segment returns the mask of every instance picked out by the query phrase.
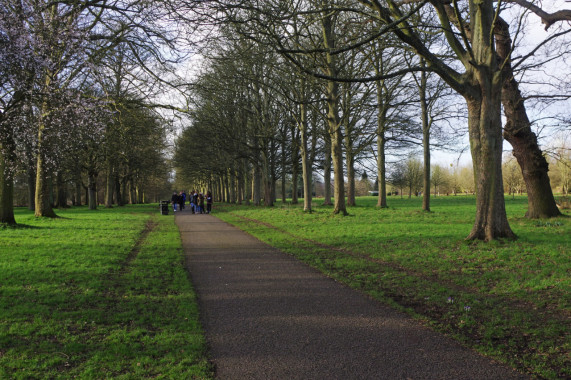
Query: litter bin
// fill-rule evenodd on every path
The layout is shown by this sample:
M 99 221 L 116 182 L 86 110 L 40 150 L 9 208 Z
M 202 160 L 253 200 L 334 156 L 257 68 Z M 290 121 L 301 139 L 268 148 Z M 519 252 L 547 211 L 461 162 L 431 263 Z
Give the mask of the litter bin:
M 161 215 L 168 215 L 169 213 L 169 201 L 167 200 L 162 200 L 164 201 L 160 201 L 160 207 Z

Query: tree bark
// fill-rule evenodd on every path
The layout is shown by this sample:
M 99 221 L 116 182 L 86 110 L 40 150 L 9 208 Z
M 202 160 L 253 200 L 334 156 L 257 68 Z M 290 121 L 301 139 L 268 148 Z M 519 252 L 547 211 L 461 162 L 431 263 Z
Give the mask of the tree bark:
M 424 161 L 423 166 L 424 170 L 423 183 L 423 199 L 422 210 L 429 212 L 430 210 L 430 167 L 431 163 L 430 148 L 430 128 L 428 110 L 428 106 L 426 97 L 427 83 L 427 78 L 426 73 L 422 70 L 421 75 L 419 90 L 421 110 L 421 114 L 423 135 L 423 151 Z M 425 67 L 425 62 L 422 58 L 420 66 Z
M 12 157 L 14 151 L 11 137 L 6 137 L 0 145 L 0 223 L 12 225 L 16 224 L 14 213 L 13 200 L 14 191 L 13 172 L 11 167 Z
M 119 173 L 115 173 L 114 178 L 115 190 L 116 198 L 116 202 L 118 206 L 124 206 L 125 204 L 125 200 L 123 196 L 123 192 L 121 190 L 121 182 L 119 177 Z
M 33 160 L 29 160 L 31 161 L 28 163 L 27 174 L 27 183 L 28 187 L 27 191 L 28 195 L 28 209 L 32 211 L 36 210 L 35 209 L 35 172 L 33 168 Z
M 48 174 L 43 156 L 43 139 L 44 127 L 41 121 L 40 124 L 38 134 L 36 168 L 36 183 L 35 206 L 35 217 L 44 217 L 55 218 L 57 216 L 53 210 L 50 200 L 51 193 L 49 183 L 51 179 Z
M 114 176 L 113 166 L 110 161 L 109 159 L 107 163 L 106 182 L 105 207 L 108 208 L 112 208 L 113 206 L 113 197 L 115 185 Z
M 67 185 L 64 180 L 62 175 L 59 171 L 56 176 L 56 183 L 57 199 L 56 204 L 58 208 L 67 208 Z
M 295 127 L 293 127 L 291 132 L 292 132 L 291 158 L 292 168 L 292 193 L 291 204 L 298 204 L 299 202 L 298 198 L 299 180 L 298 182 L 299 174 L 299 155 L 300 151 L 299 142 L 299 130 Z
M 241 169 L 241 161 L 239 161 L 237 167 L 236 177 L 237 187 L 237 202 L 238 206 L 243 204 L 244 184 L 244 176 Z
M 386 159 L 385 146 L 386 140 L 384 134 L 384 130 L 380 128 L 377 134 L 377 169 L 378 191 L 379 191 L 378 198 L 377 207 L 384 208 L 388 207 L 387 203 L 386 188 Z
M 502 93 L 502 102 L 506 119 L 503 137 L 513 146 L 513 153 L 521 169 L 528 195 L 528 210 L 525 217 L 532 218 L 543 218 L 556 217 L 561 215 L 554 198 L 548 174 L 549 166 L 538 144 L 536 135 L 531 131 L 531 123 L 527 115 L 524 100 L 519 89 L 519 85 L 514 76 L 510 58 L 512 41 L 509 32 L 509 28 L 506 22 L 500 18 L 497 23 L 496 33 L 497 51 L 501 61 L 505 61 L 504 74 L 507 79 L 503 84 Z
M 509 225 L 506 214 L 501 171 L 502 153 L 502 142 L 500 108 L 500 95 L 499 86 L 488 86 L 485 96 L 480 100 L 468 99 L 468 110 L 471 151 L 476 182 L 476 218 L 472 229 L 467 239 L 472 240 L 477 239 L 487 241 L 502 238 L 512 239 L 516 237 Z
M 282 204 L 286 204 L 287 200 L 286 191 L 286 160 L 287 138 L 287 128 L 283 128 L 282 132 L 281 151 L 281 186 Z
M 353 142 L 348 133 L 346 133 L 345 140 L 346 149 L 345 153 L 346 157 L 347 173 L 347 206 L 356 206 L 355 191 L 355 175 L 354 162 L 355 160 L 353 152 L 352 147 Z
M 331 194 L 331 168 L 332 164 L 331 153 L 331 142 L 330 138 L 329 133 L 325 132 L 324 157 L 324 201 L 323 205 L 328 205 L 326 206 L 332 205 Z
M 97 174 L 98 173 L 91 169 L 89 170 L 88 171 L 88 206 L 90 210 L 96 210 L 97 208 L 97 184 L 96 182 Z
M 299 128 L 300 130 L 301 147 L 302 167 L 302 171 L 304 195 L 304 212 L 312 212 L 312 171 L 308 148 L 308 131 L 307 108 L 305 104 L 300 104 L 300 111 L 301 120 Z M 302 87 L 304 90 L 305 86 L 303 83 Z
M 255 165 L 253 169 L 253 173 L 252 196 L 252 200 L 255 206 L 260 206 L 261 204 L 261 171 L 262 171 L 259 165 Z
M 339 111 L 339 86 L 337 82 L 332 81 L 328 81 L 326 88 L 327 108 L 328 106 L 327 120 L 328 130 L 331 140 L 331 152 L 334 174 L 334 208 L 333 213 L 347 215 L 345 197 L 344 181 L 343 158 L 343 139 L 340 122 Z M 322 17 L 324 44 L 326 49 L 330 50 L 335 49 L 336 38 L 335 36 L 333 16 L 328 12 Z M 337 77 L 337 68 L 335 55 L 328 52 L 326 56 L 327 65 L 325 70 L 328 76 L 333 78 Z

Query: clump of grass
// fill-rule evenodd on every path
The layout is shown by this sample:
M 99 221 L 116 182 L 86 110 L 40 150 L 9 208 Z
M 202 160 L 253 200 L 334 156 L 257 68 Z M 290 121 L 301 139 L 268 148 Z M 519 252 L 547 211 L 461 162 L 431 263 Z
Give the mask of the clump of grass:
M 140 378 L 157 377 L 180 378 L 212 378 L 212 371 L 206 359 L 204 339 L 198 317 L 194 293 L 184 269 L 180 238 L 172 217 L 157 215 L 156 206 L 129 206 L 124 208 L 100 209 L 95 212 L 80 208 L 59 211 L 60 219 L 35 219 L 27 210 L 17 209 L 18 227 L 0 230 L 0 378 L 69 378 L 73 377 L 100 378 Z
M 536 221 L 524 218 L 528 199 L 520 196 L 505 202 L 510 223 L 520 239 L 515 242 L 468 242 L 464 240 L 472 226 L 475 213 L 475 197 L 469 196 L 432 198 L 431 213 L 421 213 L 421 199 L 389 198 L 390 209 L 377 209 L 375 197 L 357 198 L 358 206 L 349 208 L 350 217 L 332 217 L 330 208 L 320 206 L 315 202 L 314 213 L 308 214 L 293 206 L 267 208 L 236 206 L 222 208 L 217 216 L 282 250 L 295 256 L 338 280 L 412 314 L 438 329 L 454 336 L 465 344 L 528 373 L 547 378 L 571 377 L 571 371 L 571 276 L 571 219 L 565 218 L 556 220 Z

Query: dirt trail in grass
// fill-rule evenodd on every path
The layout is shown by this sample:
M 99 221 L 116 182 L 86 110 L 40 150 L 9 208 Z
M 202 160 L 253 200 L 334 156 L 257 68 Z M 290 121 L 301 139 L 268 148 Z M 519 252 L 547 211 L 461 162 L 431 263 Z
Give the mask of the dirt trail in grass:
M 188 210 L 176 214 L 176 222 L 180 230 L 188 266 L 199 300 L 201 315 L 217 377 L 221 379 L 522 379 L 527 377 L 464 348 L 452 340 L 430 330 L 404 315 L 328 278 L 293 258 L 261 242 L 211 215 L 193 215 Z

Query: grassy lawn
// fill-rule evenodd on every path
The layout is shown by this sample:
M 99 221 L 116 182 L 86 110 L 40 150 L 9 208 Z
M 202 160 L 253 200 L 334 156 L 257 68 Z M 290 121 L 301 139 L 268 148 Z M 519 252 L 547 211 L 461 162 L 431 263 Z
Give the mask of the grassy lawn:
M 516 242 L 468 242 L 464 240 L 471 229 L 475 213 L 475 199 L 471 196 L 433 197 L 430 213 L 421 212 L 421 198 L 405 199 L 389 197 L 389 209 L 376 209 L 376 197 L 357 198 L 358 206 L 349 208 L 349 217 L 333 216 L 331 207 L 321 206 L 322 200 L 314 200 L 314 212 L 306 215 L 298 205 L 278 205 L 272 208 L 217 205 L 215 215 L 235 225 L 262 240 L 295 256 L 339 281 L 408 312 L 437 329 L 455 337 L 463 343 L 487 355 L 505 362 L 522 371 L 544 378 L 571 378 L 571 219 L 531 220 L 524 218 L 528 200 L 523 197 L 505 198 L 510 225 L 519 238 Z
M 193 290 L 184 268 L 180 237 L 172 215 L 160 216 L 156 204 L 90 211 L 83 207 L 57 211 L 60 219 L 37 219 L 26 209 L 17 209 L 16 217 L 20 225 L 14 228 L 0 227 L 0 378 L 114 378 L 125 379 L 152 378 L 203 379 L 212 378 L 212 371 L 206 358 L 206 348 Z

